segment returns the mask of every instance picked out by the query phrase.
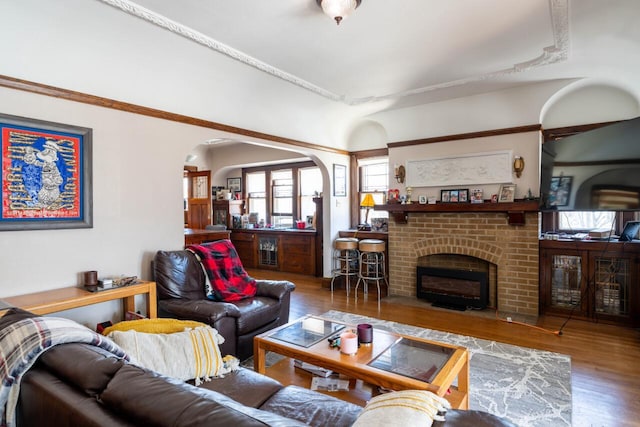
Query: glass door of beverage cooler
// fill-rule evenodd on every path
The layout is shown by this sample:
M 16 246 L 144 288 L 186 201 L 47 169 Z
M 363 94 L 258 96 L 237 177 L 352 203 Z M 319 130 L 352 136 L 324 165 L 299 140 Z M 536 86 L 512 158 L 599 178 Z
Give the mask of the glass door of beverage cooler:
M 258 241 L 259 257 L 258 261 L 259 267 L 278 268 L 279 265 L 278 260 L 278 237 L 264 237 L 260 236 Z

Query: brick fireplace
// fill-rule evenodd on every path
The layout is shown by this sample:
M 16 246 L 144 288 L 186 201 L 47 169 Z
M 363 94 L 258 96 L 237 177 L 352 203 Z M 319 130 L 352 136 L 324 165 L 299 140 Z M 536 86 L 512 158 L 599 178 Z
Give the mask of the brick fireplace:
M 525 214 L 525 226 L 512 226 L 507 223 L 506 214 L 499 212 L 450 213 L 436 212 L 411 212 L 405 225 L 390 219 L 388 232 L 389 276 L 390 294 L 404 296 L 416 296 L 416 267 L 427 257 L 434 255 L 462 255 L 482 260 L 495 267 L 495 284 L 491 298 L 491 306 L 497 307 L 500 311 L 538 316 L 539 275 L 538 224 L 538 212 L 529 212 Z

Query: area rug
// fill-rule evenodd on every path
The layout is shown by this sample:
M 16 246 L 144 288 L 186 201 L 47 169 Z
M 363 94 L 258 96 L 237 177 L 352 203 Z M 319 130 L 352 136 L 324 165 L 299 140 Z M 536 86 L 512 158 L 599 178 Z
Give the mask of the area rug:
M 481 410 L 503 417 L 522 427 L 571 426 L 572 405 L 571 386 L 571 361 L 569 356 L 551 352 L 537 350 L 466 336 L 426 329 L 379 319 L 332 310 L 323 314 L 322 317 L 353 325 L 361 323 L 370 323 L 376 328 L 400 334 L 419 337 L 466 347 L 470 353 L 470 409 Z

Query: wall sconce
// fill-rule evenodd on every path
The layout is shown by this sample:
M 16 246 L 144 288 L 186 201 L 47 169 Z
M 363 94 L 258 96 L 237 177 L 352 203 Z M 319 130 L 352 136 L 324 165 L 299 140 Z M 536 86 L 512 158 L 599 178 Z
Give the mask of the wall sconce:
M 513 167 L 514 172 L 515 171 L 517 179 L 518 178 L 520 178 L 525 166 L 525 164 L 524 160 L 521 156 L 517 156 L 514 158 Z
M 396 164 L 395 169 L 395 178 L 398 183 L 404 183 L 406 174 L 405 168 L 403 165 L 397 166 Z

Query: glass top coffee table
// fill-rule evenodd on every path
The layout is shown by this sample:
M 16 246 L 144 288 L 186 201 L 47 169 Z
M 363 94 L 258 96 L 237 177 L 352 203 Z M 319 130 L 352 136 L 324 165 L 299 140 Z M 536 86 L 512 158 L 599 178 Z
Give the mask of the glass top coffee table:
M 356 329 L 354 325 L 349 325 L 315 316 L 306 316 L 255 337 L 254 342 L 254 368 L 258 373 L 266 374 L 266 352 L 272 352 L 328 369 L 371 384 L 393 390 L 414 389 L 428 390 L 450 401 L 453 408 L 468 409 L 469 356 L 466 348 L 388 332 L 374 328 L 373 343 L 361 346 L 355 355 L 345 355 L 336 348 L 330 346 L 328 340 L 346 330 Z M 457 387 L 451 386 L 457 377 Z

